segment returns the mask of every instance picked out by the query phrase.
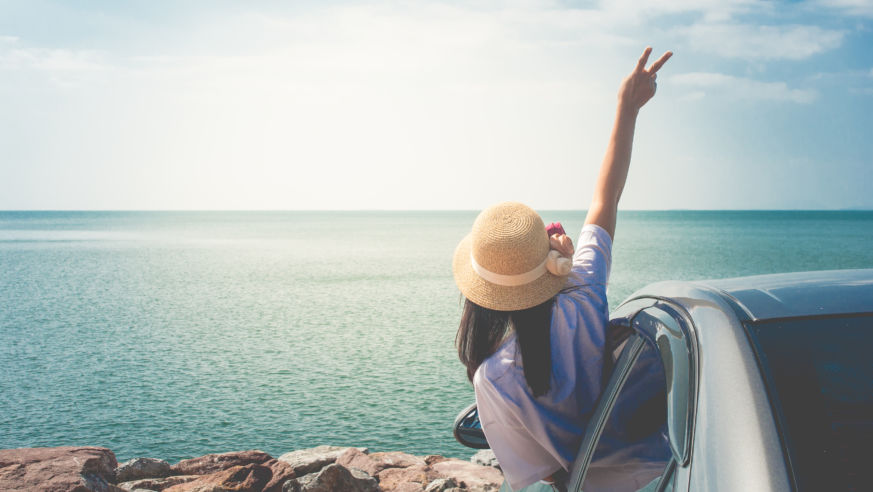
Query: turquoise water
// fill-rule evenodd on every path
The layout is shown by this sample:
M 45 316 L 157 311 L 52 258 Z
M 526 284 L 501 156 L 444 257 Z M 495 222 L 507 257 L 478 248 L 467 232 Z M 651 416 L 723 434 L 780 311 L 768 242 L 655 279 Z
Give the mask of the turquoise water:
M 257 448 L 274 455 L 325 443 L 466 457 L 473 453 L 453 441 L 450 425 L 456 413 L 474 398 L 452 347 L 460 307 L 450 270 L 451 255 L 458 240 L 469 231 L 475 212 L 0 212 L 0 448 L 67 445 L 102 445 L 113 449 L 121 460 L 136 456 L 152 456 L 173 461 L 212 452 Z M 619 219 L 609 297 L 613 306 L 639 287 L 657 280 L 710 278 L 805 270 L 873 267 L 873 212 L 624 212 Z M 575 236 L 585 215 L 578 212 L 542 212 L 546 223 L 558 220 Z

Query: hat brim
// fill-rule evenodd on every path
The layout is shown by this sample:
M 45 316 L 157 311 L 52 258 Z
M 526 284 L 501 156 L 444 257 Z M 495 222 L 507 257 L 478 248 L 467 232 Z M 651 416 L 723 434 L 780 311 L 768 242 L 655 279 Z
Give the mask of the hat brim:
M 483 279 L 472 269 L 471 254 L 472 235 L 467 235 L 456 248 L 453 260 L 453 271 L 455 282 L 464 296 L 471 301 L 481 306 L 498 311 L 510 311 L 526 309 L 543 303 L 560 292 L 567 283 L 567 277 L 554 275 L 547 271 L 539 278 L 527 284 L 511 287 L 494 284 Z

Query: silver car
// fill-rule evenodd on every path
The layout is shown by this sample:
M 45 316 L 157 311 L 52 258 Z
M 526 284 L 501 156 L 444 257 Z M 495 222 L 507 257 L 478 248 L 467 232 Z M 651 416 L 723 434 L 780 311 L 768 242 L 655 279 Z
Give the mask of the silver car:
M 614 311 L 610 323 L 612 367 L 566 484 L 569 491 L 597 490 L 600 473 L 619 462 L 632 474 L 627 490 L 664 491 L 790 491 L 873 490 L 864 468 L 873 464 L 873 304 L 873 270 L 847 270 L 758 276 L 714 281 L 654 283 L 635 293 Z M 650 394 L 637 405 L 641 411 L 629 411 L 622 402 L 626 395 L 644 388 Z M 640 382 L 638 366 L 656 360 L 660 368 L 657 379 Z M 610 435 L 611 429 L 642 428 L 631 437 Z M 465 433 L 463 414 L 456 422 L 456 437 Z M 472 437 L 473 422 L 468 419 L 466 432 Z

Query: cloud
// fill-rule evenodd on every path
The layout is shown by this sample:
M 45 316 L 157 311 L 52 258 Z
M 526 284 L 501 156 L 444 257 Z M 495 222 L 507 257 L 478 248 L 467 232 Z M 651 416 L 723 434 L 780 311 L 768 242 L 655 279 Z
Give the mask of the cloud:
M 687 28 L 678 29 L 680 33 L 687 37 L 689 45 L 696 51 L 713 54 L 728 58 L 755 59 L 768 60 L 779 59 L 800 60 L 821 53 L 838 48 L 841 44 L 845 35 L 843 31 L 824 29 L 818 26 L 798 25 L 786 25 L 778 26 L 739 24 L 720 24 L 700 23 Z
M 738 14 L 746 13 L 754 9 L 768 9 L 767 5 L 755 0 L 601 0 L 600 5 L 601 9 L 608 11 L 621 12 L 624 17 L 643 19 L 653 16 L 686 13 L 694 13 L 699 14 L 707 21 L 713 22 L 726 21 Z
M 819 0 L 814 3 L 819 6 L 841 11 L 846 14 L 850 15 L 859 16 L 873 17 L 873 0 Z
M 804 89 L 790 89 L 785 82 L 765 82 L 718 73 L 692 72 L 672 76 L 669 81 L 678 86 L 683 86 L 689 89 L 687 99 L 701 99 L 709 93 L 717 93 L 720 98 L 726 98 L 744 100 L 784 101 L 799 103 L 810 103 L 816 99 L 817 94 L 814 90 Z
M 77 50 L 49 48 L 41 48 L 21 45 L 19 38 L 14 36 L 0 36 L 0 70 L 15 70 L 28 69 L 44 71 L 63 72 L 99 70 L 106 68 L 102 53 L 92 50 Z

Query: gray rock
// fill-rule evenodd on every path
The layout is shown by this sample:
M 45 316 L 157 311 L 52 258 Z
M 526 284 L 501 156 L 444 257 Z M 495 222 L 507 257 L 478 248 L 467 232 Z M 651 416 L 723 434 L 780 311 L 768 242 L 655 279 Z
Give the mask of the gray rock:
M 356 492 L 379 492 L 379 486 L 377 480 L 362 472 L 355 472 L 337 464 L 330 464 L 317 473 L 313 473 L 285 482 L 282 492 L 331 492 L 335 491 Z
M 119 483 L 118 487 L 125 491 L 133 492 L 138 489 L 143 490 L 150 490 L 158 492 L 175 485 L 183 484 L 200 478 L 200 475 L 177 475 L 164 478 L 149 478 Z
M 489 466 L 497 468 L 500 468 L 499 464 L 496 457 L 494 453 L 491 449 L 484 449 L 479 451 L 472 456 L 470 460 L 473 464 L 484 466 Z
M 148 478 L 163 478 L 168 476 L 170 472 L 170 464 L 163 460 L 151 458 L 140 457 L 129 460 L 119 465 L 115 470 L 116 478 L 117 482 L 125 482 Z
M 331 446 L 324 445 L 312 448 L 294 451 L 281 455 L 277 460 L 287 463 L 291 465 L 296 475 L 300 477 L 310 473 L 316 472 L 326 466 L 334 463 L 339 455 L 351 448 L 347 447 Z M 368 452 L 368 448 L 354 448 L 364 453 Z
M 425 487 L 424 492 L 444 492 L 451 489 L 458 487 L 458 485 L 453 478 L 441 478 L 432 481 Z

